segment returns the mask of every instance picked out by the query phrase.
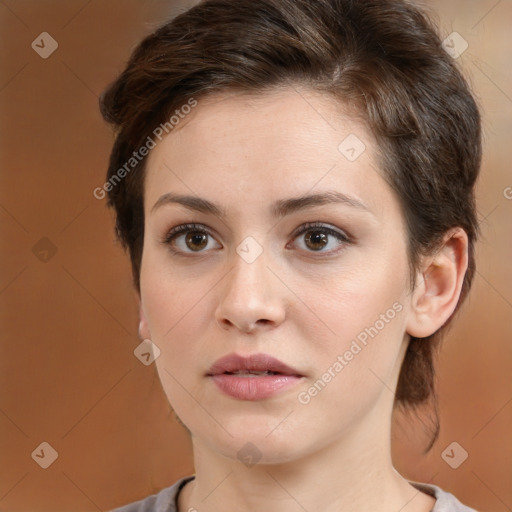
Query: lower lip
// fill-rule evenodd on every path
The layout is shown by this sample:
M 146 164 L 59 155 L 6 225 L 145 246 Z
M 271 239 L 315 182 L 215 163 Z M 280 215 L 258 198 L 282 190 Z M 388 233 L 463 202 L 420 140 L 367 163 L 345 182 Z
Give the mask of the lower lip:
M 220 374 L 212 376 L 213 380 L 220 390 L 226 394 L 236 399 L 241 400 L 254 401 L 269 398 L 291 388 L 301 381 L 302 377 L 298 376 L 282 375 L 266 375 L 247 377 L 243 377 L 238 375 Z

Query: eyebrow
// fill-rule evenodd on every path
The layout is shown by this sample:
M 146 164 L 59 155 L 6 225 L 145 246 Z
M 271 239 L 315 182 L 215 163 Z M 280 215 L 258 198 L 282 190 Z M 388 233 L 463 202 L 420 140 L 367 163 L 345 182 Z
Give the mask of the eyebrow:
M 278 218 L 282 218 L 295 212 L 322 205 L 329 204 L 342 204 L 363 211 L 371 213 L 370 209 L 358 199 L 336 191 L 326 191 L 326 192 L 286 199 L 278 200 L 271 204 L 270 211 L 272 216 Z M 166 193 L 159 198 L 153 206 L 151 212 L 165 205 L 172 204 L 179 204 L 190 210 L 207 214 L 211 214 L 224 219 L 227 217 L 225 209 L 219 205 L 203 198 L 189 195 L 182 195 L 171 193 Z

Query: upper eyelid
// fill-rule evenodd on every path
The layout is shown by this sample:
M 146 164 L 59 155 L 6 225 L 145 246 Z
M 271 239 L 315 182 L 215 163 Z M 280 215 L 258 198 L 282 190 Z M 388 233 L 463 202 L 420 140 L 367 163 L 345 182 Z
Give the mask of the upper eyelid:
M 190 231 L 202 231 L 206 233 L 211 236 L 215 235 L 216 231 L 209 227 L 203 224 L 195 223 L 185 223 L 176 226 L 171 229 L 167 230 L 164 234 L 162 238 L 164 243 L 168 243 L 171 237 L 181 236 L 181 235 Z
M 352 238 L 346 231 L 328 224 L 318 221 L 315 222 L 308 222 L 303 224 L 293 231 L 294 232 L 290 235 L 295 237 L 309 230 L 317 229 L 319 230 L 324 229 L 337 234 L 341 237 L 349 240 Z

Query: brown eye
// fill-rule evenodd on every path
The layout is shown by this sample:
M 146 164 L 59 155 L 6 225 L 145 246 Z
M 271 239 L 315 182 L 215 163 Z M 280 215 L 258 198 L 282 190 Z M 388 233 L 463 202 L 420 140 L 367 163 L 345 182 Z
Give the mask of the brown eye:
M 328 243 L 328 235 L 318 230 L 314 230 L 307 232 L 310 233 L 305 236 L 306 246 L 310 248 L 315 251 L 323 249 Z
M 351 239 L 343 231 L 339 231 L 323 224 L 309 223 L 301 227 L 300 231 L 296 233 L 294 239 L 297 239 L 299 248 L 307 252 L 314 252 L 327 255 L 336 252 L 340 248 L 351 243 Z
M 201 225 L 191 224 L 184 224 L 176 227 L 170 230 L 163 239 L 162 242 L 169 247 L 172 252 L 178 254 L 190 255 L 192 253 L 204 253 L 211 249 L 211 245 L 216 243 L 215 238 L 205 229 Z M 212 248 L 222 248 L 217 242 L 217 246 Z
M 194 251 L 199 251 L 207 246 L 208 240 L 208 234 L 198 231 L 189 231 L 187 234 L 185 244 L 186 242 L 187 247 Z

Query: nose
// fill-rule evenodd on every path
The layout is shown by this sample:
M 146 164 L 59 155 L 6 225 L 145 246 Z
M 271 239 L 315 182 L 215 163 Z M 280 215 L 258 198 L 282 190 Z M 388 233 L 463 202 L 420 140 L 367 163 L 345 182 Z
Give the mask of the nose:
M 266 330 L 275 328 L 283 322 L 286 314 L 284 293 L 285 289 L 282 284 L 268 267 L 263 253 L 254 261 L 249 263 L 235 253 L 233 257 L 233 267 L 224 280 L 220 300 L 215 312 L 216 321 L 224 330 L 238 330 L 244 333 L 250 333 L 262 329 Z

